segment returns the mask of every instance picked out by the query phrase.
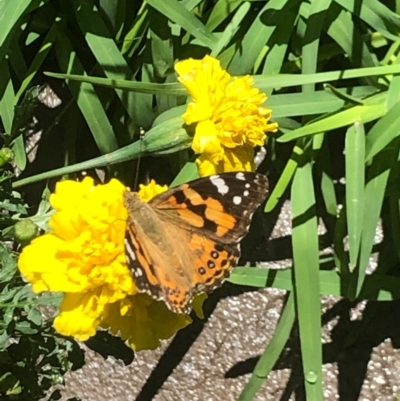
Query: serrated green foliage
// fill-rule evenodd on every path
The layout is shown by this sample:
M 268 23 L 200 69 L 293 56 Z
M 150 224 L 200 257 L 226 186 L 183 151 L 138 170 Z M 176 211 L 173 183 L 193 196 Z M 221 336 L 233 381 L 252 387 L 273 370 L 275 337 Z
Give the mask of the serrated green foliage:
M 61 302 L 61 294 L 53 293 L 38 295 L 33 292 L 31 286 L 22 279 L 17 268 L 17 254 L 14 250 L 18 246 L 12 237 L 10 228 L 19 220 L 26 218 L 27 210 L 19 194 L 11 190 L 9 178 L 4 180 L 1 189 L 2 212 L 1 216 L 2 234 L 0 234 L 0 400 L 38 400 L 46 396 L 50 388 L 54 385 L 63 383 L 63 375 L 72 368 L 72 361 L 76 359 L 82 361 L 75 366 L 80 367 L 83 363 L 82 352 L 74 340 L 67 339 L 57 336 L 51 326 L 51 318 Z M 45 191 L 43 199 L 34 218 L 39 225 L 47 225 L 49 214 L 48 191 Z M 4 233 L 8 233 L 8 239 L 6 243 Z
M 32 292 L 31 286 L 22 280 L 17 270 L 15 254 L 0 240 L 0 382 L 0 399 L 18 394 L 19 399 L 39 399 L 45 396 L 50 387 L 63 382 L 63 376 L 72 366 L 71 361 L 79 355 L 82 363 L 82 351 L 74 341 L 56 336 L 48 318 L 52 316 L 49 307 L 59 306 L 61 298 L 56 294 L 47 294 L 40 296 Z

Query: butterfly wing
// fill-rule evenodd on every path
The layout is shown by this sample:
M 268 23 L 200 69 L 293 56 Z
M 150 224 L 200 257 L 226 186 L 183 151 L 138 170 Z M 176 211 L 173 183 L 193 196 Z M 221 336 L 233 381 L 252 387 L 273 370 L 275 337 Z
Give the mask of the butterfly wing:
M 268 192 L 268 183 L 265 176 L 249 172 L 234 172 L 198 179 L 169 190 L 159 195 L 150 202 L 161 219 L 180 227 L 186 233 L 188 245 L 192 255 L 191 266 L 187 266 L 187 271 L 192 288 L 191 293 L 209 292 L 220 286 L 237 264 L 240 255 L 239 242 L 248 232 L 253 213 L 266 196 Z
M 190 280 L 183 270 L 181 261 L 178 255 L 184 258 L 190 257 L 190 253 L 186 255 L 184 246 L 175 248 L 175 252 L 166 252 L 162 244 L 155 244 L 143 231 L 140 226 L 131 221 L 128 226 L 125 239 L 125 245 L 128 265 L 135 282 L 138 292 L 147 294 L 158 300 L 165 302 L 168 308 L 176 313 L 189 313 L 191 309 L 191 303 L 194 294 Z M 179 243 L 182 245 L 186 244 L 185 237 L 186 234 L 171 226 L 164 240 L 164 244 L 171 244 L 171 236 L 176 240 L 181 236 Z M 190 260 L 188 259 L 186 265 L 191 265 Z
M 266 197 L 268 190 L 268 182 L 265 176 L 249 172 L 231 172 L 198 179 L 171 189 L 155 197 L 150 203 L 162 219 L 178 224 L 183 228 L 191 231 L 195 230 L 204 236 L 222 244 L 229 244 L 238 243 L 248 232 L 252 216 L 255 210 Z
M 125 249 L 127 262 L 136 286 L 139 292 L 144 292 L 158 300 L 162 300 L 162 289 L 159 284 L 159 279 L 157 275 L 157 270 L 150 252 L 145 245 L 145 242 L 141 243 L 139 240 L 140 237 L 138 227 L 132 222 L 130 222 L 127 228 L 125 238 Z
M 190 280 L 192 284 L 192 295 L 204 292 L 208 293 L 221 286 L 223 282 L 229 275 L 231 271 L 237 264 L 240 254 L 239 248 L 237 244 L 225 244 L 217 243 L 209 238 L 192 232 L 188 238 L 188 242 L 193 252 L 193 257 L 192 268 L 190 274 Z
M 134 219 L 130 219 L 126 237 L 126 252 L 129 266 L 139 292 L 144 292 L 159 300 L 163 300 L 171 310 L 177 313 L 188 313 L 191 308 L 191 302 L 196 293 L 209 292 L 220 286 L 237 262 L 240 255 L 238 243 L 248 231 L 252 216 L 255 210 L 266 196 L 268 188 L 267 179 L 261 175 L 244 172 L 237 172 L 202 178 L 168 190 L 154 198 L 149 204 L 159 217 L 150 220 L 154 221 L 159 219 L 158 229 L 137 225 Z M 151 241 L 150 233 L 163 231 L 162 241 Z M 128 201 L 127 209 L 133 211 L 137 209 L 137 204 L 130 206 Z

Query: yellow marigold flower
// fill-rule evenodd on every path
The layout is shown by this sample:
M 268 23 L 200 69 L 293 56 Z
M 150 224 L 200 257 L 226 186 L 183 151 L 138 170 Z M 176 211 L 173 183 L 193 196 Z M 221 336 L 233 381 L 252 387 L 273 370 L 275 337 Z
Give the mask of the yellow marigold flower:
M 62 181 L 57 184 L 55 193 L 51 195 L 50 202 L 56 212 L 51 218 L 49 224 L 53 232 L 37 238 L 24 248 L 19 259 L 19 268 L 22 274 L 32 285 L 35 292 L 51 291 L 64 293 L 59 314 L 54 321 L 54 327 L 61 334 L 74 337 L 83 341 L 94 335 L 98 326 L 108 329 L 113 333 L 118 333 L 136 350 L 158 347 L 160 339 L 168 338 L 178 330 L 191 322 L 188 315 L 176 315 L 168 310 L 164 303 L 155 300 L 145 294 L 138 294 L 133 280 L 126 264 L 124 245 L 124 239 L 128 215 L 123 202 L 123 195 L 126 188 L 118 181 L 114 179 L 107 184 L 95 186 L 92 178 L 86 177 L 82 182 Z M 148 187 L 141 186 L 140 194 L 146 201 L 168 188 L 156 185 L 153 180 Z M 193 305 L 200 316 L 201 305 Z
M 202 60 L 189 59 L 176 63 L 175 69 L 179 75 L 178 79 L 187 89 L 193 101 L 189 103 L 183 117 L 186 124 L 197 123 L 192 144 L 192 149 L 201 156 L 196 161 L 200 176 L 204 176 L 225 171 L 254 171 L 254 147 L 264 145 L 266 138 L 265 132 L 275 132 L 278 127 L 277 123 L 270 123 L 271 110 L 260 105 L 266 101 L 267 96 L 256 88 L 252 88 L 253 80 L 250 76 L 232 78 L 228 73 L 221 68 L 219 61 L 209 56 L 205 56 Z
M 161 186 L 157 184 L 156 183 L 154 179 L 153 179 L 146 185 L 140 184 L 138 193 L 141 200 L 145 202 L 148 202 L 157 195 L 161 193 L 166 191 L 169 187 L 167 185 Z

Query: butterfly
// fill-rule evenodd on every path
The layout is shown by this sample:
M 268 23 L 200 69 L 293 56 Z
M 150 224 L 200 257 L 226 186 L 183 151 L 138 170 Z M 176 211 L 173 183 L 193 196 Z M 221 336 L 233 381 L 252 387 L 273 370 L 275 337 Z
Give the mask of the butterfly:
M 139 293 L 147 293 L 155 299 L 164 302 L 170 310 L 176 313 L 189 313 L 194 295 L 204 292 L 210 292 L 220 286 L 236 265 L 240 255 L 239 242 L 248 233 L 252 216 L 256 209 L 265 198 L 268 191 L 268 182 L 265 176 L 250 172 L 230 172 L 198 179 L 170 189 L 156 196 L 149 203 L 141 201 L 137 193 L 126 191 L 124 195 L 124 203 L 129 215 L 125 240 L 125 250 L 128 265 Z

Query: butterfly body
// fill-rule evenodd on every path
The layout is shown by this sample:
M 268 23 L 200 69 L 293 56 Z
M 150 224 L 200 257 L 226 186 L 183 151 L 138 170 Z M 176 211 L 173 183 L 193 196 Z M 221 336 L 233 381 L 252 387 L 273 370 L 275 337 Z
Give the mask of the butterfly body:
M 191 302 L 196 293 L 209 292 L 221 285 L 237 262 L 240 255 L 238 243 L 248 231 L 252 214 L 266 196 L 268 185 L 265 176 L 252 173 L 228 173 L 202 178 L 171 189 L 157 196 L 148 203 L 141 201 L 136 193 L 125 192 L 125 204 L 129 215 L 127 232 L 125 242 L 127 261 L 132 273 L 138 291 L 147 293 L 156 299 L 164 301 L 169 309 L 177 313 L 188 313 L 191 309 Z

